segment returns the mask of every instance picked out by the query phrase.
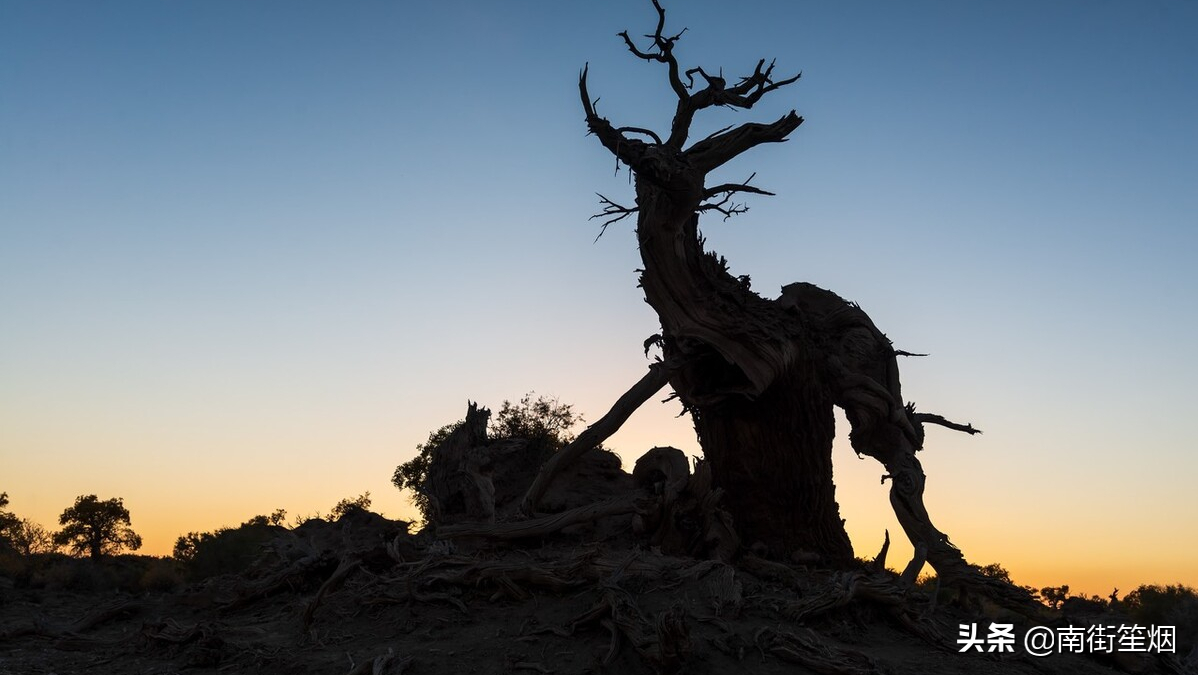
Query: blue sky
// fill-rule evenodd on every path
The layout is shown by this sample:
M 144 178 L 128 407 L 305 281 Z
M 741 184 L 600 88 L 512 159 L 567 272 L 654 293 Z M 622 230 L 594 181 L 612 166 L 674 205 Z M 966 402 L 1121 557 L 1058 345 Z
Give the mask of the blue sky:
M 650 31 L 656 16 L 648 2 L 567 3 L 26 3 L 0 0 L 0 475 L 14 511 L 51 525 L 79 493 L 124 497 L 151 550 L 164 552 L 178 533 L 229 524 L 277 508 L 309 513 L 367 489 L 391 516 L 408 508 L 387 479 L 429 431 L 462 415 L 467 398 L 495 406 L 531 390 L 558 396 L 594 420 L 645 370 L 641 341 L 657 329 L 634 283 L 639 261 L 629 223 L 616 224 L 596 243 L 596 192 L 631 202 L 627 175 L 584 129 L 575 82 L 585 62 L 600 112 L 620 124 L 664 128 L 673 108 L 661 68 L 631 58 L 615 33 Z M 767 296 L 791 281 L 808 280 L 860 303 L 899 347 L 933 356 L 904 363 L 904 392 L 922 408 L 974 423 L 987 433 L 974 439 L 932 431 L 924 458 L 934 519 L 978 562 L 1002 561 L 1028 583 L 1123 584 L 1184 581 L 1198 585 L 1198 536 L 1198 508 L 1187 481 L 1198 469 L 1193 428 L 1198 234 L 1198 86 L 1198 5 L 1192 2 L 748 3 L 667 3 L 671 28 L 689 28 L 677 51 L 682 63 L 746 75 L 761 56 L 804 76 L 751 112 L 717 111 L 697 123 L 695 136 L 734 122 L 774 119 L 794 107 L 806 120 L 788 143 L 756 149 L 712 179 L 753 179 L 779 196 L 752 200 L 746 216 L 702 223 L 710 244 Z M 872 555 L 890 521 L 878 465 L 837 449 L 838 495 L 859 555 Z M 646 408 L 611 443 L 628 461 L 658 443 L 699 452 L 689 425 L 671 404 Z

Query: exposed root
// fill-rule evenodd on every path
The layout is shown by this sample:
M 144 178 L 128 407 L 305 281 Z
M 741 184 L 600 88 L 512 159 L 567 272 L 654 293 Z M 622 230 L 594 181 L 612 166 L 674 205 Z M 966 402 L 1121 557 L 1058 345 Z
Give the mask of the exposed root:
M 799 664 L 814 671 L 827 675 L 873 675 L 882 672 L 870 658 L 859 652 L 845 649 L 836 646 L 810 629 L 798 627 L 788 630 L 763 628 L 756 634 L 754 642 L 762 652 L 772 654 L 786 661 Z

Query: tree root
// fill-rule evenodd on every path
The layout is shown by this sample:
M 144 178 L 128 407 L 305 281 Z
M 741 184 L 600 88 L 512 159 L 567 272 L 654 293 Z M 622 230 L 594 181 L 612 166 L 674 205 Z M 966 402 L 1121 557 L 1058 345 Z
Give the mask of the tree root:
M 576 508 L 557 514 L 529 520 L 493 524 L 489 523 L 462 523 L 437 527 L 437 537 L 447 539 L 473 537 L 497 540 L 513 540 L 540 537 L 556 533 L 572 525 L 596 520 L 600 518 L 633 513 L 638 510 L 638 498 L 625 496 Z
M 603 660 L 603 665 L 611 665 L 619 656 L 624 641 L 630 644 L 639 656 L 659 673 L 674 673 L 680 670 L 691 649 L 690 635 L 686 620 L 686 612 L 678 604 L 658 614 L 651 623 L 646 619 L 630 593 L 621 588 L 613 580 L 604 584 L 604 591 L 600 602 L 570 622 L 569 632 L 573 634 L 578 627 L 597 622 L 608 630 L 611 636 L 608 651 Z
M 80 635 L 100 625 L 116 619 L 127 617 L 142 611 L 144 604 L 138 601 L 116 600 L 100 607 L 65 626 L 57 626 L 50 624 L 39 618 L 28 624 L 0 633 L 0 640 L 8 640 L 28 636 L 34 636 L 55 639 L 78 639 Z
M 302 625 L 306 630 L 310 627 L 316 610 L 326 595 L 339 589 L 350 575 L 359 567 L 361 561 L 351 558 L 342 561 L 329 578 L 321 585 L 316 594 L 305 606 L 302 616 Z
M 755 636 L 754 641 L 760 651 L 772 654 L 786 661 L 799 664 L 814 671 L 827 675 L 875 675 L 882 672 L 872 660 L 862 653 L 837 647 L 810 629 L 795 626 L 792 630 L 777 630 L 766 628 L 759 630 Z
M 413 657 L 398 657 L 390 647 L 386 653 L 351 667 L 346 675 L 401 675 L 412 662 Z

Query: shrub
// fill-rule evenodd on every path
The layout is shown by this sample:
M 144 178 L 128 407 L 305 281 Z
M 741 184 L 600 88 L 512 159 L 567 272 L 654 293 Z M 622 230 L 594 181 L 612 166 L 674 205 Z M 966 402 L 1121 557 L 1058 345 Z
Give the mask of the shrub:
M 357 511 L 367 511 L 372 503 L 369 491 L 367 491 L 362 494 L 354 498 L 345 498 L 339 501 L 331 510 L 329 516 L 329 521 L 338 521 L 347 514 Z
M 542 462 L 559 449 L 574 439 L 571 429 L 584 421 L 581 415 L 574 412 L 571 405 L 561 403 L 555 398 L 539 396 L 534 399 L 535 392 L 529 392 L 516 403 L 504 400 L 498 413 L 489 425 L 489 436 L 493 438 L 518 438 L 528 440 L 537 461 Z M 429 522 L 432 508 L 426 482 L 433 450 L 445 441 L 465 420 L 460 420 L 431 432 L 427 441 L 417 446 L 417 453 L 414 458 L 398 466 L 391 479 L 396 488 L 411 490 L 413 502 L 425 523 Z
M 174 558 L 183 563 L 190 579 L 197 580 L 223 574 L 239 574 L 248 569 L 260 555 L 262 546 L 285 528 L 252 519 L 235 528 L 220 528 L 214 532 L 192 533 L 179 537 L 174 548 Z

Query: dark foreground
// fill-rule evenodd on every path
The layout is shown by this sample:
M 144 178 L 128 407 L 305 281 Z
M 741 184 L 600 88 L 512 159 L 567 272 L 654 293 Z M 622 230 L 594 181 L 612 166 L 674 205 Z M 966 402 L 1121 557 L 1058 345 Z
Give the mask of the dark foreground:
M 968 611 L 944 592 L 937 603 L 915 589 L 901 605 L 881 591 L 895 575 L 858 570 L 830 572 L 745 558 L 735 564 L 668 556 L 612 538 L 602 543 L 586 543 L 595 533 L 577 539 L 483 547 L 423 540 L 403 534 L 404 526 L 364 512 L 336 523 L 320 523 L 287 532 L 253 569 L 154 594 L 85 593 L 7 586 L 0 590 L 0 674 L 315 673 L 343 674 L 658 673 L 1011 673 L 1046 674 L 1192 672 L 1177 658 L 1138 654 L 1029 656 L 1022 650 L 1022 635 L 1030 624 L 1063 625 L 1067 620 L 1050 612 L 1030 620 L 978 602 Z M 959 654 L 959 624 L 977 624 L 983 637 L 991 621 L 1016 624 L 1014 654 Z

